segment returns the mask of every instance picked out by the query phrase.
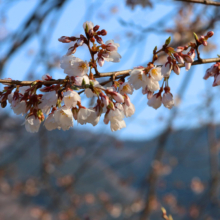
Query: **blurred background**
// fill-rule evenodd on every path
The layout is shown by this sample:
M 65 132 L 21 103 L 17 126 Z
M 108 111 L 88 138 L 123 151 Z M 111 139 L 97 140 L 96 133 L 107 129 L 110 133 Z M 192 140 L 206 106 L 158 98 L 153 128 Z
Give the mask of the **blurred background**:
M 170 86 L 175 99 L 176 107 L 171 110 L 162 107 L 157 111 L 147 106 L 147 97 L 142 95 L 141 91 L 136 91 L 131 97 L 136 109 L 135 115 L 126 119 L 127 127 L 119 131 L 112 133 L 109 126 L 101 122 L 96 126 L 74 124 L 74 128 L 65 132 L 56 130 L 49 133 L 42 125 L 38 134 L 31 134 L 26 132 L 23 125 L 24 117 L 15 116 L 9 107 L 0 110 L 0 220 L 79 220 L 83 219 L 98 220 L 126 219 L 131 220 L 161 219 L 161 206 L 165 207 L 174 219 L 199 219 L 214 220 L 220 218 L 219 168 L 220 126 L 219 87 L 212 88 L 212 79 L 205 82 L 202 78 L 206 70 L 212 64 L 194 66 L 187 73 L 182 67 L 180 76 L 171 73 Z M 62 36 L 78 36 L 83 32 L 82 23 L 88 20 L 108 31 L 108 35 L 103 37 L 104 41 L 111 39 L 120 44 L 119 53 L 123 56 L 120 63 L 105 63 L 100 72 L 129 69 L 141 65 L 145 65 L 152 59 L 152 52 L 155 46 L 161 47 L 168 36 L 172 36 L 172 47 L 182 46 L 193 40 L 192 31 L 200 35 L 212 30 L 215 34 L 201 52 L 202 58 L 215 58 L 219 52 L 219 35 L 220 7 L 166 0 L 122 0 L 118 1 L 86 0 L 0 0 L 0 78 L 38 80 L 47 72 L 55 78 L 64 78 L 65 75 L 59 65 L 60 58 L 66 53 L 69 45 L 60 43 L 57 39 Z M 85 47 L 80 47 L 75 55 L 83 59 L 89 59 L 89 55 Z M 82 99 L 85 105 L 91 105 L 94 100 Z M 160 63 L 165 61 L 164 57 L 160 57 Z

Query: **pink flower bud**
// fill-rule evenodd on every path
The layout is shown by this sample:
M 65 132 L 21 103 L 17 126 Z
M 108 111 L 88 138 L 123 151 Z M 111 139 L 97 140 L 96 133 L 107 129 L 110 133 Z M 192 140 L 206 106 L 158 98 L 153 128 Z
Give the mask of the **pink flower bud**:
M 63 36 L 59 38 L 58 37 L 58 41 L 59 41 L 63 43 L 70 43 L 72 40 L 69 38 L 71 37 Z
M 176 52 L 181 52 L 185 49 L 184 48 L 183 46 L 178 46 Z
M 174 64 L 173 66 L 173 70 L 178 76 L 180 73 L 180 69 L 178 65 L 179 64 Z
M 42 80 L 45 81 L 49 81 L 53 78 L 48 74 L 46 74 L 42 76 Z
M 125 104 L 128 106 L 132 105 L 131 104 L 131 102 L 129 96 L 125 94 L 124 97 L 125 97 L 124 100 Z
M 193 62 L 193 58 L 189 55 L 183 54 L 182 56 L 185 62 L 188 63 L 192 63 Z
M 176 59 L 178 63 L 183 64 L 184 64 L 184 60 L 182 56 L 181 56 L 177 53 L 175 53 L 173 54 Z
M 74 46 L 69 48 L 66 54 L 68 56 L 75 53 L 76 51 L 76 49 L 78 45 L 76 43 Z
M 213 31 L 209 31 L 207 34 L 207 37 L 210 38 L 214 35 L 214 32 Z
M 157 109 L 161 106 L 162 102 L 162 98 L 160 94 L 158 93 L 155 94 L 149 99 L 147 104 L 155 109 Z
M 96 40 L 99 44 L 103 44 L 104 43 L 101 37 L 96 36 L 96 38 L 95 36 Z
M 111 43 L 110 43 L 106 45 L 106 50 L 111 51 L 117 51 L 117 46 L 116 46 Z
M 103 57 L 99 57 L 98 59 L 98 63 L 101 68 L 104 64 L 104 58 Z
M 148 91 L 147 94 L 147 99 L 151 99 L 152 98 L 154 93 L 152 91 Z
M 108 106 L 109 104 L 109 100 L 108 96 L 107 96 L 102 93 L 100 93 L 101 100 L 104 106 Z
M 191 67 L 191 63 L 185 63 L 185 68 L 187 72 Z
M 123 103 L 124 101 L 124 97 L 119 93 L 115 92 L 111 92 L 111 96 L 115 99 L 115 101 L 119 103 Z
M 81 38 L 77 40 L 77 44 L 78 46 L 82 46 L 84 42 L 84 39 L 81 39 Z
M 214 77 L 214 81 L 212 86 L 214 87 L 220 85 L 220 74 L 216 74 Z

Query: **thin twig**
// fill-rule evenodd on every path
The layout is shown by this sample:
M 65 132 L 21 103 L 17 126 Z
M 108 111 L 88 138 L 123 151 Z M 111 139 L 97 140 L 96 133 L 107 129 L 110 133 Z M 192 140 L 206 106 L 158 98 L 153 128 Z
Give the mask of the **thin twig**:
M 126 70 L 118 71 L 102 73 L 101 74 L 100 76 L 93 76 L 96 78 L 108 77 L 114 75 L 115 75 L 116 79 L 123 77 L 125 77 L 129 75 L 129 72 L 133 69 L 130 69 Z M 4 83 L 14 85 L 19 85 L 26 86 L 31 85 L 36 81 L 22 81 L 16 80 L 0 79 L 0 83 Z M 66 79 L 57 79 L 59 80 L 41 81 L 35 82 L 38 83 L 39 85 L 43 85 L 47 86 L 55 84 L 63 84 L 69 81 Z M 209 63 L 220 62 L 220 58 L 212 58 L 208 59 L 205 59 L 197 60 L 192 63 L 192 65 L 196 65 L 205 64 Z M 108 80 L 101 83 L 103 85 L 111 81 Z M 181 68 L 184 67 L 184 64 L 179 64 L 177 65 Z M 144 69 L 143 67 L 142 71 Z
M 174 0 L 176 1 L 180 1 L 190 3 L 196 3 L 208 5 L 216 6 L 220 6 L 220 2 L 213 1 L 207 0 Z

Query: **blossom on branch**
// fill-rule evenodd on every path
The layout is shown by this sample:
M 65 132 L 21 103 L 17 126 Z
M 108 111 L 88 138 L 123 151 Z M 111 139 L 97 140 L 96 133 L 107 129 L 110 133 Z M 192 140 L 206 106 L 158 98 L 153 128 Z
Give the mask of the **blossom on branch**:
M 206 46 L 209 38 L 213 36 L 214 32 L 209 32 L 205 35 L 198 37 L 194 32 L 195 41 L 184 46 L 180 46 L 175 49 L 170 46 L 171 37 L 168 38 L 160 50 L 155 47 L 153 51 L 153 59 L 144 67 L 138 67 L 134 68 L 130 71 L 118 71 L 103 74 L 99 72 L 99 67 L 103 66 L 105 61 L 112 62 L 120 62 L 121 56 L 118 52 L 119 44 L 112 40 L 108 40 L 104 43 L 102 38 L 108 34 L 105 29 L 99 30 L 99 25 L 95 25 L 91 22 L 87 21 L 83 25 L 84 33 L 77 37 L 63 36 L 57 40 L 63 43 L 67 43 L 74 42 L 65 55 L 61 59 L 60 66 L 66 75 L 65 79 L 54 80 L 49 74 L 42 75 L 42 80 L 37 80 L 32 82 L 24 81 L 26 82 L 15 81 L 9 78 L 1 81 L 5 86 L 2 92 L 0 90 L 0 99 L 1 107 L 5 108 L 8 102 L 15 114 L 26 114 L 25 125 L 26 130 L 33 133 L 38 131 L 42 121 L 47 130 L 61 129 L 65 131 L 73 127 L 75 119 L 80 125 L 89 124 L 96 126 L 99 122 L 101 117 L 104 116 L 104 124 L 110 123 L 111 131 L 116 131 L 126 127 L 124 117 L 131 117 L 135 112 L 135 107 L 128 95 L 132 95 L 135 90 L 142 89 L 142 94 L 147 96 L 149 106 L 157 109 L 163 104 L 166 108 L 171 109 L 174 105 L 173 95 L 170 91 L 169 83 L 169 79 L 173 71 L 176 75 L 180 75 L 180 67 L 185 66 L 186 70 L 190 69 L 192 64 L 205 63 L 200 57 L 199 46 Z M 214 77 L 213 86 L 220 85 L 220 59 L 206 71 L 204 78 Z M 89 61 L 85 61 L 73 55 L 81 45 L 86 45 L 91 57 Z M 93 98 L 96 104 L 88 108 L 81 105 L 81 93 L 85 94 L 86 98 Z M 154 65 L 158 58 L 158 54 L 162 52 L 167 55 L 167 62 L 162 65 Z M 98 79 L 102 77 L 111 77 L 106 81 L 102 81 Z M 198 62 L 194 61 L 197 52 Z

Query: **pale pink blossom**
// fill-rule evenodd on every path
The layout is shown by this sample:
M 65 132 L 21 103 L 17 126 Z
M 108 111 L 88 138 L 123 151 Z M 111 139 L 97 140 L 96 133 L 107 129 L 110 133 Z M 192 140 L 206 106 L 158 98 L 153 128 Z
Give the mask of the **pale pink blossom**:
M 172 70 L 172 66 L 173 67 L 171 62 L 166 62 L 162 67 L 161 71 L 164 78 L 165 77 L 169 77 Z
M 97 94 L 93 93 L 93 92 L 90 88 L 86 88 L 84 92 L 87 98 L 92 98 L 93 96 L 97 96 Z M 95 87 L 100 88 L 101 86 L 98 81 L 94 80 L 90 80 L 90 81 L 93 85 L 93 87 Z
M 114 47 L 115 49 L 110 51 L 106 50 L 106 52 L 102 54 L 102 55 L 105 60 L 105 61 L 110 62 L 120 62 L 121 56 L 117 51 L 117 50 L 119 46 L 119 44 L 114 42 L 114 40 L 109 40 L 104 44 L 109 45 L 110 43 L 112 49 Z
M 166 108 L 171 109 L 174 105 L 173 95 L 169 92 L 166 92 L 163 94 L 162 101 L 163 104 Z
M 213 85 L 212 86 L 214 87 L 220 85 L 220 74 L 216 75 L 215 74 Z
M 59 130 L 60 128 L 57 122 L 54 117 L 54 113 L 50 113 L 52 114 L 49 114 L 44 123 L 44 125 L 46 128 L 46 129 L 50 131 L 58 128 Z
M 119 86 L 119 90 L 122 95 L 127 94 L 133 94 L 133 86 L 127 82 L 125 82 Z
M 87 21 L 83 23 L 83 27 L 85 31 L 87 28 L 88 33 L 90 31 L 88 30 L 93 30 L 94 25 L 93 22 L 89 21 Z
M 211 66 L 211 67 L 207 69 L 204 77 L 202 78 L 206 80 L 207 79 L 211 76 L 213 76 L 219 73 L 219 67 L 218 69 L 219 64 L 218 63 Z
M 146 75 L 144 74 L 143 70 L 139 69 L 133 69 L 130 73 L 129 72 L 130 76 L 128 79 L 128 83 L 132 85 L 136 90 L 142 87 L 145 87 L 146 85 L 146 81 L 148 80 Z
M 133 103 L 130 103 L 128 107 L 128 105 L 124 103 L 123 105 L 124 111 L 125 116 L 127 117 L 131 117 L 135 112 L 135 105 L 134 107 Z
M 103 57 L 99 57 L 98 59 L 98 63 L 101 68 L 104 64 L 104 60 L 105 61 Z
M 119 93 L 115 92 L 111 92 L 110 94 L 111 98 L 112 96 L 114 100 L 119 103 L 123 103 L 124 102 L 124 98 L 123 95 L 122 95 Z
M 63 106 L 61 107 L 55 111 L 54 110 L 54 115 L 55 121 L 56 121 L 58 125 L 58 129 L 67 130 L 71 127 L 73 127 L 73 117 L 71 109 L 66 107 L 67 106 Z
M 156 81 L 160 81 L 163 77 L 161 70 L 162 71 L 161 67 L 155 67 L 151 69 L 150 68 L 149 75 L 151 76 L 152 80 Z
M 85 84 L 89 84 L 90 81 L 87 75 L 85 75 L 81 77 L 79 76 L 75 77 L 74 80 L 74 85 L 81 86 L 83 81 L 83 79 Z
M 179 64 L 174 64 L 173 66 L 173 70 L 178 76 L 180 73 L 180 69 L 178 65 Z
M 20 98 L 16 99 L 13 98 L 11 102 L 11 107 L 13 111 L 16 115 L 22 114 L 22 115 L 26 113 L 27 108 L 26 103 L 23 99 L 21 102 L 21 98 L 23 97 L 18 97 Z
M 156 93 L 158 94 L 154 94 L 152 98 L 148 100 L 147 104 L 155 109 L 157 109 L 161 106 L 162 102 L 162 98 L 160 94 Z
M 183 64 L 184 64 L 184 60 L 183 57 L 176 53 L 174 53 L 174 57 L 175 57 L 178 63 Z
M 38 118 L 33 115 L 28 117 L 27 117 L 25 121 L 25 127 L 28 132 L 34 133 L 38 132 L 41 122 Z
M 43 113 L 48 114 L 49 114 L 51 108 L 55 106 L 56 106 L 58 96 L 57 95 L 55 91 L 50 91 L 52 92 L 48 92 L 43 95 L 41 99 L 41 103 L 38 106 L 38 108 L 42 110 Z
M 66 55 L 62 57 L 61 62 L 61 67 L 67 75 L 72 76 L 81 76 L 81 77 L 87 74 L 88 70 L 88 63 L 86 60 L 85 62 L 79 58 L 76 57 L 72 55 L 68 56 Z
M 78 101 L 81 101 L 81 99 L 80 95 L 76 92 L 72 90 L 69 90 L 63 93 L 63 97 L 64 103 L 67 108 L 71 108 L 76 107 Z
M 77 119 L 78 123 L 80 123 L 82 125 L 87 123 L 91 123 L 94 126 L 98 124 L 100 117 L 94 109 L 86 108 L 80 108 L 79 113 L 78 111 Z

